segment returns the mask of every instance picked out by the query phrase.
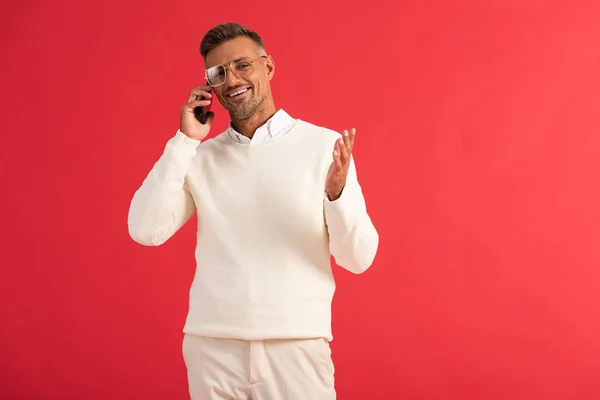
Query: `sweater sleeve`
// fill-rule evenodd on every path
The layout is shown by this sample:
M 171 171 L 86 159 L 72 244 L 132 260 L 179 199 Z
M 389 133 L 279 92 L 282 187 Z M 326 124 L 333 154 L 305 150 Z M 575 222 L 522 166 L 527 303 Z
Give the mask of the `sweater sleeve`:
M 330 201 L 325 194 L 324 203 L 324 209 L 326 222 L 329 234 L 330 251 L 338 265 L 355 274 L 359 274 L 367 270 L 374 260 L 379 244 L 379 236 L 368 214 L 365 201 L 361 187 L 358 181 L 354 159 L 351 158 L 345 186 L 340 197 L 334 201 Z
M 189 190 L 186 180 L 186 175 L 194 157 L 200 141 L 189 138 L 179 130 L 167 143 L 163 153 L 135 193 L 130 205 L 128 217 L 128 228 L 130 237 L 137 243 L 148 246 L 157 246 L 162 244 L 174 235 L 191 217 L 196 211 L 194 202 Z

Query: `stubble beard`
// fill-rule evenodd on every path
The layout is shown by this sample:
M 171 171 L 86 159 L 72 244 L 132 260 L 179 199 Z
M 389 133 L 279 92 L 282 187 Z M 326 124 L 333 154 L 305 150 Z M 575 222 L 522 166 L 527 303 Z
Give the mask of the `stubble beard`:
M 258 99 L 254 96 L 254 92 L 252 92 L 252 98 L 248 101 L 244 103 L 239 105 L 233 104 L 230 105 L 229 110 L 232 121 L 243 121 L 249 119 L 256 114 L 260 107 L 263 103 L 265 99 Z

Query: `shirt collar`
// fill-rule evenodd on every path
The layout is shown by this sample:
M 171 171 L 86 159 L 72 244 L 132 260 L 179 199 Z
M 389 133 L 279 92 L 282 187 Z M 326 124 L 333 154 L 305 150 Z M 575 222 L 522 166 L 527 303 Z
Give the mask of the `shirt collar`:
M 234 128 L 231 122 L 229 123 L 228 134 L 232 139 L 241 143 L 249 143 L 253 140 L 263 140 L 267 137 L 275 137 L 279 133 L 283 131 L 287 126 L 295 121 L 287 112 L 282 109 L 280 109 L 264 124 L 257 129 L 252 140 L 238 132 Z

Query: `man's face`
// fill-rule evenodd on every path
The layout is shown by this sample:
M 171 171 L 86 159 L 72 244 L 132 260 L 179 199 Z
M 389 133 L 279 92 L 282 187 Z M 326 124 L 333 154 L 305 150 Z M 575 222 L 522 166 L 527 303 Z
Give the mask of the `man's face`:
M 268 97 L 270 92 L 269 82 L 272 78 L 274 71 L 274 67 L 271 57 L 261 58 L 260 48 L 249 38 L 245 37 L 239 37 L 223 43 L 210 51 L 207 55 L 205 63 L 207 68 L 222 64 L 226 65 L 226 83 L 213 88 L 213 93 L 217 95 L 220 102 L 229 112 L 232 120 L 244 120 L 251 117 Z M 230 67 L 229 62 L 241 59 L 243 68 L 249 65 L 250 74 L 236 71 L 234 66 Z M 235 95 L 241 91 L 242 93 Z

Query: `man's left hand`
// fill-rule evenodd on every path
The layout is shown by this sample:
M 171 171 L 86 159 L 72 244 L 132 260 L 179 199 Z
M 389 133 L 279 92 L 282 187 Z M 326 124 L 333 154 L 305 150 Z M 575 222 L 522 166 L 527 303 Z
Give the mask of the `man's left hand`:
M 329 168 L 326 180 L 325 191 L 329 200 L 332 201 L 337 200 L 341 195 L 346 183 L 346 179 L 350 163 L 351 155 L 354 144 L 355 132 L 357 131 L 353 128 L 350 132 L 348 130 L 344 130 L 341 138 L 335 141 L 333 156 L 333 161 Z

